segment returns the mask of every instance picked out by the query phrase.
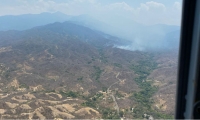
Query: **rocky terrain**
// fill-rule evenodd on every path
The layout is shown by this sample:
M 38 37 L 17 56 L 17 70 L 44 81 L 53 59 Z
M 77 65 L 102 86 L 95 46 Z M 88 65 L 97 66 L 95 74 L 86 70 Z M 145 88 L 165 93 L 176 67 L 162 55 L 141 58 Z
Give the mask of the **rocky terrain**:
M 67 22 L 63 23 L 56 23 L 34 28 L 29 30 L 21 31 L 12 31 L 0 32 L 0 119 L 14 119 L 18 118 L 23 119 L 96 119 L 104 118 L 106 119 L 127 118 L 144 118 L 143 114 L 149 114 L 156 118 L 172 118 L 174 114 L 176 89 L 177 59 L 178 53 L 173 51 L 159 52 L 129 51 L 113 47 L 116 44 L 127 44 L 128 42 L 123 43 L 118 38 L 94 31 L 88 28 L 70 23 Z

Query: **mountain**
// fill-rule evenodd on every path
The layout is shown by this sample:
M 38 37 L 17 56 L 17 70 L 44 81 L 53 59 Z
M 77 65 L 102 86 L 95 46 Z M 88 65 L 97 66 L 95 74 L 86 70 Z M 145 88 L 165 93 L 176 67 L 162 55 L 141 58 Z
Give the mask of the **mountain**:
M 134 49 L 136 49 L 141 48 L 147 50 L 165 50 L 170 48 L 171 49 L 177 49 L 178 47 L 179 37 L 180 33 L 180 26 L 162 24 L 150 25 L 144 25 L 134 21 L 134 20 L 123 18 L 117 19 L 111 22 L 102 22 L 91 17 L 87 15 L 79 15 L 81 16 L 76 16 L 68 19 L 76 24 L 77 24 L 85 26 L 95 30 L 101 31 L 127 40 L 132 41 L 131 45 L 132 46 L 128 45 Z M 170 36 L 170 37 L 174 39 L 166 38 Z M 169 34 L 173 32 L 175 34 Z M 173 43 L 173 46 L 169 45 Z M 176 32 L 173 31 L 178 31 Z
M 71 18 L 71 16 L 58 12 L 54 13 L 49 13 L 33 14 L 15 15 L 17 16 L 13 15 L 0 16 L 0 31 L 15 30 L 24 30 L 32 28 L 38 26 L 45 25 L 50 23 L 59 22 L 63 22 Z
M 149 26 L 138 23 L 131 19 L 127 18 L 123 18 L 112 20 L 104 20 L 104 22 L 103 22 L 88 15 L 71 16 L 58 12 L 54 13 L 49 13 L 33 14 L 29 14 L 13 16 L 0 16 L 0 31 L 13 30 L 24 30 L 32 28 L 38 26 L 56 22 L 62 22 L 66 21 L 82 26 L 87 27 L 93 30 L 109 34 L 110 35 L 115 36 L 122 39 L 127 41 L 131 41 L 132 42 L 127 42 L 129 45 L 133 50 L 160 50 L 177 49 L 178 47 L 179 38 L 180 28 L 179 26 L 161 24 L 153 25 Z M 171 33 L 174 32 L 173 34 Z
M 128 41 L 123 41 L 118 38 L 98 31 L 95 31 L 87 27 L 82 26 L 69 22 L 65 22 L 61 23 L 57 22 L 51 24 L 45 25 L 41 27 L 36 27 L 29 30 L 23 31 L 14 31 L 4 32 L 0 32 L 1 38 L 0 42 L 2 47 L 5 44 L 12 44 L 13 42 L 17 42 L 22 40 L 22 36 L 23 37 L 27 39 L 32 39 L 32 37 L 39 36 L 40 36 L 42 40 L 43 37 L 49 37 L 49 40 L 52 36 L 55 39 L 59 39 L 53 35 L 56 34 L 62 35 L 62 37 L 64 37 L 71 36 L 76 37 L 82 41 L 86 42 L 86 43 L 101 47 L 110 45 L 112 46 L 116 44 L 127 44 Z M 44 36 L 43 33 L 48 34 L 48 36 Z M 9 41 L 6 39 L 10 39 Z M 7 34 L 8 33 L 10 34 Z
M 121 31 L 116 28 L 116 27 L 104 22 L 100 21 L 99 20 L 92 17 L 88 15 L 78 15 L 80 16 L 75 16 L 70 18 L 69 21 L 70 21 L 76 24 L 83 26 L 88 27 L 94 30 L 101 31 L 105 33 L 106 33 L 116 36 L 116 33 L 120 33 Z
M 20 31 L 15 30 L 3 31 L 0 32 L 0 117 L 3 119 L 73 119 L 116 119 L 125 118 L 129 119 L 138 118 L 144 118 L 144 114 L 150 115 L 157 119 L 166 119 L 173 118 L 174 114 L 174 106 L 176 80 L 177 54 L 173 51 L 158 51 L 154 52 L 150 51 L 132 51 L 116 48 L 115 45 L 124 46 L 130 43 L 127 43 L 117 37 L 83 26 L 68 21 L 61 23 L 57 22 Z
M 58 118 L 80 118 L 101 118 L 104 111 L 108 109 L 104 104 L 103 97 L 107 90 L 117 79 L 122 79 L 126 75 L 127 82 L 117 86 L 124 91 L 128 92 L 130 91 L 134 91 L 138 88 L 131 76 L 133 73 L 128 74 L 124 73 L 128 69 L 124 69 L 123 74 L 115 65 L 114 61 L 109 60 L 104 54 L 104 43 L 111 41 L 95 31 L 88 28 L 67 22 L 62 23 L 55 23 L 23 31 L 13 31 L 1 32 L 0 41 L 2 43 L 7 40 L 7 44 L 1 44 L 0 53 L 0 87 L 0 102 L 1 118 L 7 119 L 16 118 L 34 118 L 32 119 L 43 118 L 49 119 Z M 109 115 L 117 117 L 117 113 L 113 109 L 109 109 Z M 92 97 L 101 103 L 97 103 L 89 98 Z M 93 45 L 95 40 L 99 45 Z M 113 48 L 108 46 L 107 50 L 112 49 Z M 113 106 L 109 103 L 104 103 L 110 106 Z M 99 110 L 95 107 L 99 105 Z M 31 114 L 27 114 L 28 111 Z M 12 112 L 13 110 L 17 112 Z
M 110 23 L 102 22 L 91 17 L 87 15 L 79 15 L 81 16 L 76 16 L 69 19 L 69 21 L 72 21 L 73 23 L 88 27 L 94 30 L 102 31 L 105 33 L 111 34 L 111 35 L 131 41 L 131 42 L 133 42 L 126 46 L 120 46 L 120 48 L 127 48 L 127 47 L 133 50 L 137 49 L 138 50 L 142 49 L 145 50 L 160 50 L 177 49 L 178 47 L 180 31 L 180 27 L 178 26 L 172 25 L 158 24 L 149 26 L 141 24 L 129 19 L 125 19 L 121 18 L 119 20 L 117 19 L 114 21 Z M 174 34 L 171 33 L 174 32 Z

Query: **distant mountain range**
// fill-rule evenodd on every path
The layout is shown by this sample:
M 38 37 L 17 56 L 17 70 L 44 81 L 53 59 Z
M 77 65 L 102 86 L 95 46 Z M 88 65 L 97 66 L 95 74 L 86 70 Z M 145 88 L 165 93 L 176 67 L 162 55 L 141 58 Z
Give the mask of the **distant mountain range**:
M 27 15 L 0 17 L 4 19 L 4 23 L 5 31 L 0 31 L 0 118 L 5 119 L 60 119 L 119 119 L 123 117 L 130 119 L 142 118 L 146 113 L 150 114 L 156 119 L 168 119 L 173 118 L 174 112 L 174 104 L 176 83 L 177 61 L 178 52 L 173 50 L 179 34 L 176 26 L 161 25 L 147 26 L 138 23 L 128 26 L 118 26 L 108 25 L 85 15 L 73 17 L 58 13 L 50 14 L 49 12 L 37 15 Z M 134 47 L 157 48 L 157 52 L 145 51 L 132 51 Z M 132 36 L 134 39 L 125 40 L 119 37 L 124 35 L 126 39 L 125 33 L 127 34 L 127 38 Z M 158 51 L 158 48 L 164 48 L 171 49 L 171 51 Z M 123 50 L 127 48 L 131 50 Z
M 93 30 L 98 31 L 102 33 L 107 33 L 103 35 L 109 34 L 113 36 L 115 36 L 122 39 L 130 41 L 128 46 L 133 50 L 152 50 L 171 49 L 178 48 L 179 42 L 179 38 L 180 28 L 179 26 L 167 25 L 163 24 L 151 25 L 152 26 L 143 25 L 132 20 L 118 21 L 117 20 L 112 23 L 108 23 L 100 21 L 95 19 L 90 16 L 86 15 L 72 16 L 68 15 L 58 12 L 54 13 L 50 13 L 32 14 L 27 14 L 14 16 L 12 15 L 4 16 L 0 16 L 0 31 L 15 30 L 26 30 L 34 27 L 48 24 L 56 22 L 60 22 L 69 21 L 72 23 L 82 26 L 87 27 Z M 118 47 L 124 48 L 128 47 L 123 44 L 122 45 Z
M 69 19 L 72 16 L 69 16 L 59 12 L 55 12 L 57 13 L 49 13 L 33 14 L 15 15 L 17 16 L 13 15 L 0 16 L 0 29 L 1 31 L 12 30 L 24 30 L 29 29 L 34 27 L 43 25 L 56 22 L 63 22 Z
M 50 41 L 47 42 L 58 42 L 60 38 L 61 39 L 67 39 L 68 37 L 72 37 L 77 39 L 83 42 L 94 46 L 100 48 L 107 46 L 122 45 L 128 45 L 129 42 L 128 41 L 124 41 L 118 38 L 101 32 L 94 30 L 90 29 L 90 28 L 75 24 L 71 22 L 62 22 L 64 23 L 54 22 L 56 23 L 49 24 L 42 26 L 35 27 L 31 29 L 20 31 L 15 30 L 3 31 L 0 32 L 0 46 L 11 45 L 14 43 L 20 42 L 20 41 L 33 39 L 38 40 L 38 36 L 41 38 L 39 39 L 43 39 L 47 40 L 47 38 L 49 38 L 48 40 Z

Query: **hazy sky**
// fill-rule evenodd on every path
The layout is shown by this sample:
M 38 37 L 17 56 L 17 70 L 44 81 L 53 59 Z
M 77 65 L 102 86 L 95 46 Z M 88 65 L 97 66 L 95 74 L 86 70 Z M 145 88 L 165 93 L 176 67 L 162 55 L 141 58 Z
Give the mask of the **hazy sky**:
M 76 15 L 87 14 L 96 18 L 102 21 L 106 18 L 118 19 L 119 18 L 127 18 L 147 25 L 158 24 L 180 25 L 181 12 L 182 0 L 152 0 L 154 1 L 146 0 L 0 0 L 0 16 L 5 15 L 15 15 L 31 13 L 36 14 L 36 13 L 49 12 L 54 12 L 59 11 L 69 15 Z

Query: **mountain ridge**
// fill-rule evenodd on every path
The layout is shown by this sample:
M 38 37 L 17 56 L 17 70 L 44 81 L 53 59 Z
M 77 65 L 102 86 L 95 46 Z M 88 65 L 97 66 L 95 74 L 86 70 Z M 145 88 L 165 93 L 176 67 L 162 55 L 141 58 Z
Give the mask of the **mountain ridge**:
M 156 119 L 163 118 L 168 119 L 174 117 L 174 106 L 176 79 L 177 55 L 179 53 L 172 50 L 160 51 L 150 51 L 127 50 L 116 48 L 115 45 L 120 45 L 122 46 L 131 44 L 131 42 L 125 42 L 124 40 L 106 33 L 83 26 L 68 21 L 62 23 L 58 22 L 32 28 L 27 30 L 17 31 L 0 31 L 0 118 L 7 119 L 53 119 L 57 118 L 68 119 L 115 119 L 126 118 L 130 119 L 139 118 L 143 118 L 144 114 L 152 115 Z M 167 35 L 168 39 L 173 40 L 173 35 Z M 159 36 L 161 39 L 165 34 Z M 169 34 L 175 34 L 173 32 Z
M 110 35 L 115 36 L 121 39 L 126 40 L 131 42 L 128 43 L 132 46 L 131 47 L 137 50 L 141 48 L 145 50 L 150 50 L 150 49 L 154 50 L 158 49 L 159 50 L 163 50 L 167 49 L 167 47 L 174 49 L 174 48 L 178 48 L 179 36 L 180 31 L 180 27 L 179 26 L 160 24 L 152 25 L 148 25 L 148 26 L 138 23 L 134 22 L 133 20 L 122 18 L 120 20 L 114 21 L 110 23 L 105 21 L 103 22 L 92 17 L 87 15 L 73 16 L 69 16 L 65 14 L 58 12 L 56 13 L 44 13 L 31 15 L 31 14 L 22 15 L 14 16 L 10 16 L 11 18 L 4 19 L 5 16 L 0 16 L 0 30 L 26 30 L 34 27 L 48 24 L 56 22 L 62 22 L 66 21 L 71 22 L 75 24 L 87 27 L 93 30 L 103 32 Z M 166 37 L 170 32 L 174 32 L 174 34 L 169 34 L 173 36 L 170 38 L 175 38 L 177 39 L 170 40 Z M 178 30 L 179 32 L 175 32 Z M 168 43 L 170 44 L 165 44 Z M 175 43 L 177 44 L 172 44 Z

